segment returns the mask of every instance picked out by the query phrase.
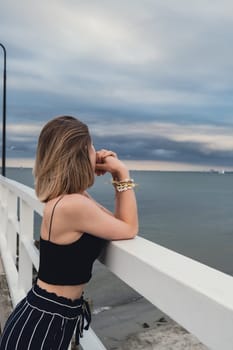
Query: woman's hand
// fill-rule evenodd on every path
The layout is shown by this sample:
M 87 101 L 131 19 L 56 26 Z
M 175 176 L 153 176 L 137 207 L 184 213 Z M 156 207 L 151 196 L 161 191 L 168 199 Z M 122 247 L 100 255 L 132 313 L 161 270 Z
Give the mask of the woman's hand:
M 96 166 L 95 171 L 97 175 L 102 175 L 106 173 L 107 172 L 111 173 L 113 177 L 117 177 L 118 178 L 123 173 L 128 174 L 128 171 L 124 163 L 117 158 L 117 154 L 115 152 L 103 149 L 101 150 L 96 152 Z

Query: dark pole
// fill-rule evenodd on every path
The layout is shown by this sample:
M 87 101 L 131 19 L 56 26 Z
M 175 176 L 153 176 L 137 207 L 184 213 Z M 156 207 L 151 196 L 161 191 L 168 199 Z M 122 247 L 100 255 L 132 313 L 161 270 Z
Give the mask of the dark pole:
M 4 54 L 4 60 L 3 79 L 3 103 L 2 122 L 2 175 L 5 176 L 5 169 L 6 151 L 6 50 L 4 46 L 0 42 L 0 46 L 2 47 Z

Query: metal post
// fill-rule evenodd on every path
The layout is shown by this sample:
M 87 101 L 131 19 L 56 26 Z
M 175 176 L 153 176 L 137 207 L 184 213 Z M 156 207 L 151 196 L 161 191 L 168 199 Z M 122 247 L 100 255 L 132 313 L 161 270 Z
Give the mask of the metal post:
M 6 50 L 4 46 L 0 42 L 0 46 L 2 47 L 4 54 L 4 60 L 3 79 L 3 99 L 2 118 L 2 175 L 5 176 L 5 169 L 6 151 Z

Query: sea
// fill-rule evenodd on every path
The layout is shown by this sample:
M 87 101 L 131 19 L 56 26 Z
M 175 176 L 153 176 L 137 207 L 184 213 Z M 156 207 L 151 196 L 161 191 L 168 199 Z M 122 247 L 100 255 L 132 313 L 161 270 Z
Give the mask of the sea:
M 153 171 L 131 171 L 131 176 L 137 184 L 136 190 L 140 227 L 139 236 L 219 270 L 233 276 L 233 173 L 227 173 L 223 174 L 206 172 L 175 172 Z M 114 194 L 110 176 L 107 174 L 96 178 L 95 184 L 89 189 L 89 193 L 99 202 L 110 210 L 114 209 Z M 33 188 L 34 182 L 31 168 L 6 168 L 6 176 Z M 35 239 L 39 238 L 39 228 L 41 219 L 39 215 L 35 215 Z

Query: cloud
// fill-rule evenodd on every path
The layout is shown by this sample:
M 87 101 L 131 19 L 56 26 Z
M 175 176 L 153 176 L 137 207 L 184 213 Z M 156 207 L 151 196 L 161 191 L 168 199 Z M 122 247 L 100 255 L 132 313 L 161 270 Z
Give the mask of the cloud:
M 109 98 L 113 101 L 156 106 L 160 105 L 185 106 L 220 104 L 221 95 L 215 100 L 215 94 L 227 90 L 232 90 L 232 58 L 233 49 L 229 44 L 229 38 L 233 35 L 233 30 L 230 25 L 232 18 L 230 10 L 233 6 L 226 1 L 214 5 L 208 1 L 198 2 L 190 8 L 184 0 L 175 5 L 170 1 L 165 3 L 161 1 L 127 2 L 119 1 L 117 5 L 112 2 L 98 1 L 79 3 L 72 1 L 31 2 L 24 0 L 19 4 L 12 0 L 4 3 L 2 14 L 2 35 L 9 43 L 9 67 L 13 67 L 9 72 L 9 81 L 11 88 L 53 92 L 58 94 L 79 96 L 88 100 Z M 222 96 L 229 104 L 229 98 Z
M 160 159 L 196 162 L 232 162 L 232 136 L 233 120 L 232 115 L 233 103 L 232 99 L 233 89 L 233 48 L 230 44 L 233 33 L 233 4 L 226 0 L 219 2 L 207 0 L 188 2 L 184 0 L 172 1 L 135 0 L 111 2 L 106 0 L 97 0 L 78 2 L 74 0 L 28 1 L 3 0 L 1 4 L 0 23 L 2 40 L 7 48 L 8 88 L 8 134 L 9 152 L 20 150 L 31 155 L 35 149 L 35 142 L 41 125 L 54 115 L 65 113 L 78 115 L 93 127 L 93 134 L 98 146 L 107 143 L 117 148 L 124 158 L 133 158 Z
M 222 127 L 206 125 L 188 125 L 154 122 L 137 122 L 133 123 L 128 123 L 105 125 L 92 125 L 93 137 L 97 147 L 101 148 L 106 147 L 114 149 L 122 156 L 126 159 L 163 160 L 169 160 L 175 162 L 188 162 L 196 164 L 221 164 L 223 165 L 232 164 L 233 158 L 233 140 L 232 136 L 233 132 L 233 127 Z
M 112 123 L 109 125 L 95 124 L 93 127 L 93 132 L 95 135 L 104 137 L 105 135 L 109 137 L 118 135 L 119 136 L 127 135 L 129 137 L 136 139 L 140 137 L 151 138 L 162 138 L 177 142 L 182 142 L 191 143 L 191 142 L 202 145 L 203 150 L 209 151 L 213 150 L 218 151 L 233 151 L 233 127 L 223 127 L 211 125 L 180 124 L 155 122 L 147 122 L 140 121 L 132 123 Z
M 15 124 L 8 124 L 7 128 L 9 133 L 10 138 L 11 137 L 22 136 L 22 137 L 29 136 L 33 137 L 38 136 L 38 135 L 41 130 L 42 126 L 43 125 L 34 123 L 32 124 L 26 123 L 22 123 L 18 124 L 14 123 Z
M 151 152 L 152 155 L 155 155 L 156 159 L 158 157 L 164 158 L 162 159 L 170 158 L 174 157 L 177 152 L 173 150 L 161 149 L 157 148 L 159 149 L 153 149 Z
M 183 163 L 223 165 L 230 165 L 233 161 L 233 127 L 222 127 L 210 125 L 197 125 L 164 123 L 151 121 L 143 122 L 138 121 L 134 123 L 108 123 L 100 121 L 92 121 L 89 125 L 90 130 L 96 149 L 107 148 L 112 149 L 117 152 L 120 158 L 128 160 L 138 160 L 167 161 Z M 9 157 L 34 157 L 36 149 L 37 141 L 42 124 L 35 124 L 10 124 L 8 127 L 8 153 Z

